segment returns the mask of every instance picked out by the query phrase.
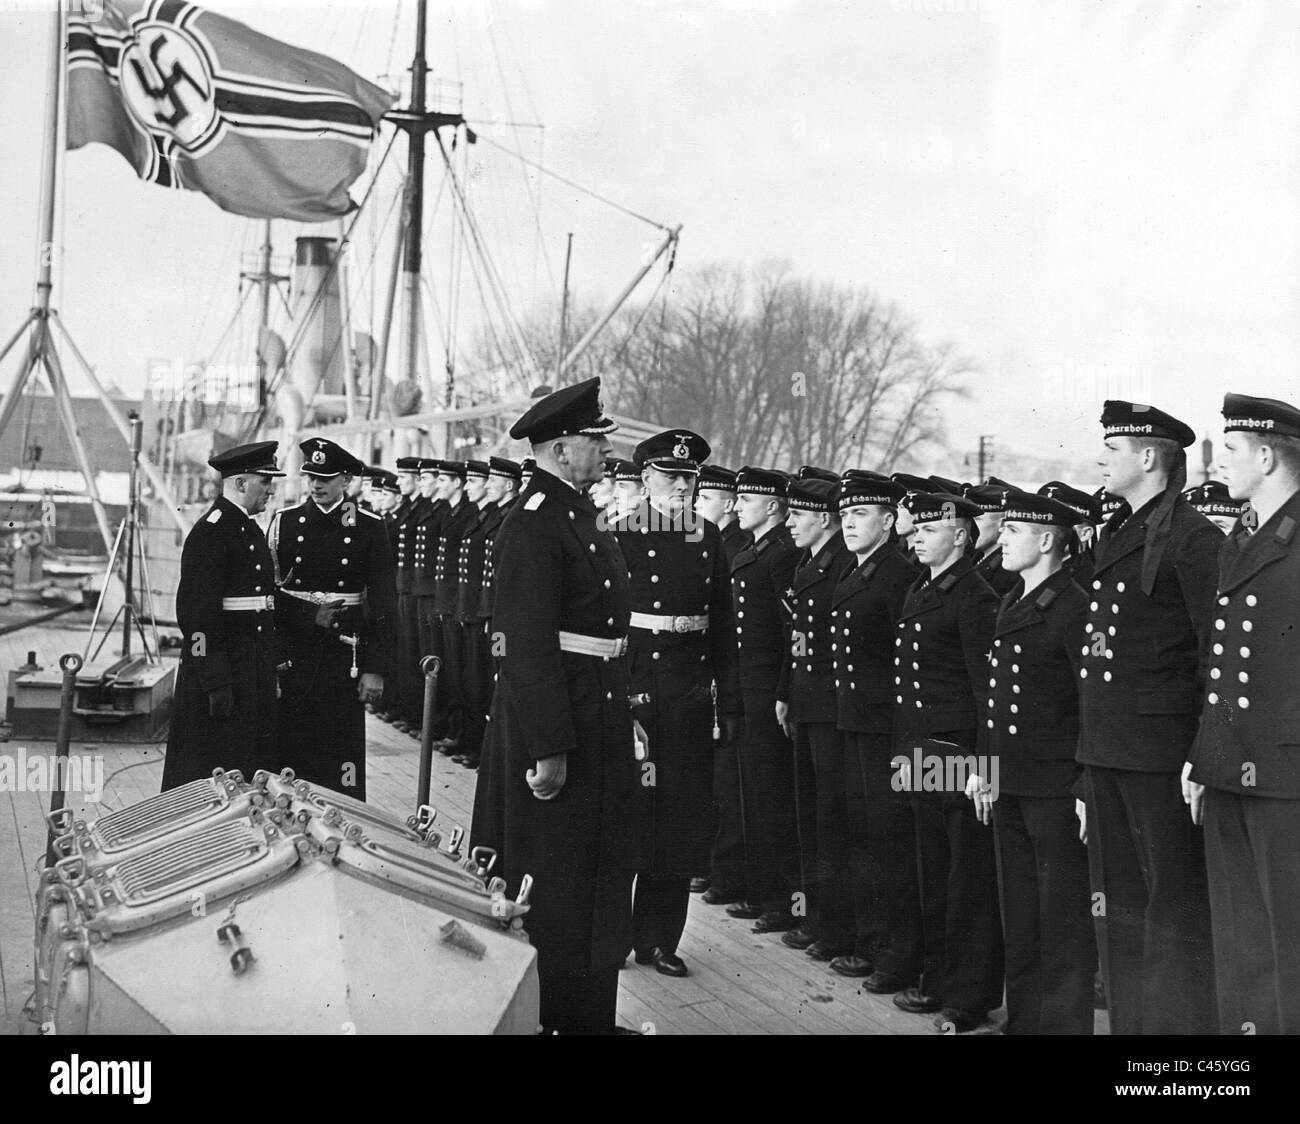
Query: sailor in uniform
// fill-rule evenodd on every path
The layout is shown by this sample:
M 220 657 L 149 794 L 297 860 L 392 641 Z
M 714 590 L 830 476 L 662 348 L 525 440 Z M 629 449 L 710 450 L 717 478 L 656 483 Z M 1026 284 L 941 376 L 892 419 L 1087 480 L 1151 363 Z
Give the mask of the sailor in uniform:
M 1189 426 L 1154 406 L 1108 399 L 1100 416 L 1105 438 L 1099 459 L 1104 486 L 1128 503 L 1107 524 L 1095 557 L 1085 629 L 1081 637 L 1079 762 L 1084 765 L 1082 805 L 1076 805 L 1087 840 L 1093 892 L 1104 907 L 1094 911 L 1099 955 L 1113 1034 L 1206 1034 L 1216 1026 L 1209 910 L 1202 831 L 1187 820 L 1179 778 L 1198 728 L 1215 613 L 1216 559 L 1223 535 L 1184 500 L 1185 450 L 1196 439 Z
M 977 571 L 1001 599 L 1017 582 L 1018 576 L 1003 567 L 999 537 L 1004 496 L 1013 486 L 992 476 L 985 484 L 965 486 L 961 494 L 981 510 L 975 520 L 976 532 L 974 547 Z
M 975 776 L 967 786 L 980 821 L 994 826 L 1005 940 L 1008 1035 L 1092 1034 L 1093 1027 L 1093 985 L 1097 959 L 1091 914 L 1087 852 L 1078 835 L 1073 793 L 1081 769 L 1074 760 L 1078 737 L 1078 671 L 1082 661 L 1079 640 L 1087 610 L 1087 598 L 1063 563 L 1084 513 L 1053 497 L 1010 490 L 1006 494 L 1000 541 L 1003 568 L 1018 580 L 1001 602 L 990 665 L 987 718 L 989 761 L 998 763 L 996 776 Z
M 740 737 L 726 737 L 722 722 L 717 721 L 715 699 L 713 792 L 717 829 L 712 849 L 709 878 L 692 881 L 692 892 L 703 892 L 702 900 L 709 905 L 726 905 L 745 898 L 745 862 L 743 813 L 739 757 Z M 704 464 L 696 481 L 695 512 L 719 528 L 728 569 L 737 554 L 751 544 L 750 535 L 740 527 L 735 512 L 735 472 L 722 466 Z
M 490 611 L 485 604 L 484 585 L 493 534 L 506 514 L 492 495 L 492 477 L 500 472 L 495 464 L 470 459 L 467 464 L 466 499 L 478 509 L 461 541 L 458 560 L 456 619 L 461 631 L 459 673 L 462 729 L 459 752 L 453 755 L 453 761 L 471 768 L 478 768 L 492 692 L 492 660 L 488 621 Z
M 776 716 L 792 739 L 796 775 L 796 822 L 801 859 L 801 888 L 807 896 L 807 913 L 799 926 L 781 937 L 786 946 L 805 950 L 813 959 L 827 962 L 853 950 L 854 918 L 848 895 L 848 822 L 831 637 L 831 602 L 835 587 L 853 561 L 840 532 L 836 495 L 839 479 L 832 482 L 807 465 L 787 488 L 788 525 L 794 545 L 801 552 L 792 582 L 792 628 L 777 687 Z
M 300 503 L 277 512 L 268 537 L 280 582 L 276 597 L 276 624 L 282 651 L 290 665 L 282 677 L 276 768 L 291 768 L 301 777 L 362 800 L 366 798 L 365 702 L 378 702 L 393 664 L 396 603 L 394 567 L 383 522 L 344 496 L 347 485 L 363 467 L 355 457 L 327 438 L 312 437 L 300 444 L 310 494 Z
M 1249 504 L 1236 528 L 1221 545 L 1210 639 L 1210 668 L 1199 731 L 1183 774 L 1183 795 L 1195 823 L 1203 819 L 1218 991 L 1219 1027 L 1222 1034 L 1300 1034 L 1300 770 L 1300 717 L 1295 678 L 1300 662 L 1300 409 L 1287 402 L 1232 393 L 1225 396 L 1223 466 L 1231 499 Z
M 913 1013 L 939 1012 L 934 1025 L 942 1032 L 961 1033 L 977 1029 L 1001 1002 L 1003 991 L 1003 955 L 993 840 L 979 822 L 951 763 L 985 754 L 988 669 L 998 603 L 996 596 L 976 570 L 969 546 L 980 507 L 956 494 L 914 493 L 906 498 L 916 525 L 913 544 L 924 570 L 910 588 L 896 628 L 894 730 L 898 786 L 910 792 L 916 828 L 925 953 L 922 983 L 894 996 L 896 1006 Z M 935 791 L 912 767 L 918 758 L 925 769 L 942 762 L 945 781 L 952 774 L 954 782 Z
M 389 528 L 395 563 L 397 603 L 395 635 L 396 650 L 393 679 L 394 686 L 393 707 L 396 727 L 405 732 L 419 728 L 422 694 L 419 672 L 420 651 L 418 621 L 418 599 L 413 592 L 416 538 L 416 525 L 429 503 L 418 492 L 420 457 L 408 456 L 396 460 L 399 500 L 391 512 Z
M 863 988 L 875 994 L 897 993 L 919 982 L 922 965 L 921 917 L 913 819 L 906 794 L 896 791 L 891 779 L 896 629 L 906 595 L 919 570 L 899 550 L 892 534 L 894 515 L 907 490 L 881 474 L 852 469 L 842 477 L 837 499 L 845 545 L 853 554 L 853 563 L 833 589 L 830 636 L 842 753 L 849 849 L 849 873 L 845 890 L 853 912 L 853 949 L 831 960 L 830 968 L 840 975 L 863 978 Z
M 643 472 L 646 501 L 613 525 L 629 572 L 631 607 L 628 660 L 637 714 L 653 746 L 651 784 L 645 785 L 645 853 L 636 880 L 633 908 L 633 947 L 637 963 L 654 965 L 659 974 L 686 976 L 688 972 L 676 950 L 686 923 L 691 876 L 706 866 L 714 832 L 712 789 L 713 693 L 717 690 L 718 710 L 729 737 L 738 733 L 741 713 L 728 563 L 718 528 L 695 514 L 690 501 L 697 472 L 711 450 L 704 438 L 687 429 L 670 429 L 637 445 L 633 459 Z
M 1226 535 L 1232 534 L 1243 511 L 1244 503 L 1232 497 L 1226 484 L 1220 481 L 1209 480 L 1184 492 L 1184 497 L 1194 509 L 1207 518 Z
M 183 639 L 162 781 L 163 791 L 211 775 L 215 768 L 239 769 L 248 780 L 275 755 L 277 642 L 273 618 L 274 566 L 265 536 L 254 517 L 264 511 L 273 493 L 275 478 L 285 476 L 276 466 L 274 440 L 242 445 L 212 457 L 208 463 L 222 476 L 222 494 L 188 534 L 182 552 L 180 579 L 176 594 L 177 620 Z
M 753 544 L 737 553 L 730 565 L 745 724 L 740 751 L 746 858 L 746 899 L 725 907 L 730 916 L 755 920 L 754 932 L 782 932 L 795 928 L 806 915 L 806 902 L 795 897 L 799 878 L 797 849 L 791 845 L 796 836 L 793 752 L 789 738 L 776 717 L 776 693 L 782 660 L 790 642 L 791 613 L 790 588 L 799 554 L 785 525 L 787 477 L 781 472 L 746 466 L 738 472 L 736 509 L 741 527 L 753 536 Z
M 558 390 L 537 402 L 511 427 L 510 437 L 531 442 L 536 464 L 528 487 L 510 510 L 495 535 L 493 630 L 499 640 L 498 676 L 475 797 L 472 842 L 497 851 L 495 872 L 506 879 L 509 894 L 517 894 L 526 875 L 535 881 L 525 925 L 539 956 L 540 1016 L 544 1029 L 576 1034 L 614 1033 L 619 968 L 632 944 L 631 888 L 640 855 L 639 840 L 628 829 L 642 803 L 644 741 L 638 743 L 631 707 L 626 652 L 630 612 L 627 565 L 614 535 L 598 527 L 598 512 L 582 490 L 599 478 L 616 424 L 601 413 L 598 377 Z
M 450 755 L 458 750 L 463 732 L 462 669 L 463 665 L 462 632 L 457 616 L 460 545 L 464 536 L 479 513 L 478 505 L 467 497 L 468 465 L 465 460 L 440 460 L 438 470 L 438 494 L 447 506 L 440 524 L 436 549 L 434 553 L 433 598 L 432 608 L 438 633 L 441 639 L 440 652 L 443 662 L 437 698 L 439 736 L 436 743 L 439 751 Z M 487 479 L 485 471 L 474 489 L 481 495 Z
M 1036 494 L 1064 503 L 1080 516 L 1074 527 L 1074 532 L 1063 562 L 1064 567 L 1075 581 L 1085 588 L 1091 580 L 1097 528 L 1104 520 L 1100 504 L 1094 495 L 1071 486 L 1061 481 L 1049 481 L 1038 488 Z
M 435 714 L 424 715 L 424 697 L 423 678 L 418 669 L 424 657 L 434 655 L 445 663 L 443 636 L 434 608 L 435 596 L 435 563 L 442 523 L 449 508 L 441 493 L 440 459 L 421 457 L 418 461 L 418 489 L 421 500 L 408 525 L 413 538 L 410 593 L 415 612 L 416 639 L 418 647 L 414 673 L 418 704 L 417 719 L 409 733 L 421 738 L 424 721 L 432 722 L 433 737 L 437 739 L 445 736 L 445 718 L 441 692 L 435 696 Z

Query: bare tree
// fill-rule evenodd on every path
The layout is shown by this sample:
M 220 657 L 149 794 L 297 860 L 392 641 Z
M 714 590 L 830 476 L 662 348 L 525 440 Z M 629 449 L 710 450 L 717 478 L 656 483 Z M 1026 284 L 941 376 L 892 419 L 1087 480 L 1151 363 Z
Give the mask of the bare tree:
M 851 466 L 886 469 L 918 455 L 925 445 L 942 439 L 942 406 L 966 393 L 963 382 L 973 369 L 950 344 L 932 345 L 923 342 L 915 325 L 895 307 L 866 290 L 794 279 L 783 263 L 767 263 L 749 272 L 720 264 L 695 271 L 670 290 L 662 306 L 624 310 L 566 374 L 566 382 L 600 373 L 606 381 L 606 400 L 618 412 L 658 424 L 691 426 L 711 440 L 716 461 L 736 465 L 751 463 L 794 468 L 805 462 L 841 469 Z M 557 315 L 524 325 L 523 337 L 541 371 L 555 372 L 558 352 Z M 570 314 L 573 340 L 595 321 L 595 311 L 585 308 Z M 486 339 L 481 349 L 485 368 L 505 368 L 504 359 Z

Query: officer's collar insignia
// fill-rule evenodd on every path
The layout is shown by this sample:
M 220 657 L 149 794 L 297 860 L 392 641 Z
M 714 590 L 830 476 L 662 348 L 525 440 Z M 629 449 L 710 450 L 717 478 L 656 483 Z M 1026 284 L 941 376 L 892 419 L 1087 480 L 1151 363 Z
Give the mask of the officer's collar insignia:
M 1289 516 L 1283 518 L 1275 535 L 1276 541 L 1283 544 L 1289 543 L 1295 533 L 1297 526 L 1295 519 Z

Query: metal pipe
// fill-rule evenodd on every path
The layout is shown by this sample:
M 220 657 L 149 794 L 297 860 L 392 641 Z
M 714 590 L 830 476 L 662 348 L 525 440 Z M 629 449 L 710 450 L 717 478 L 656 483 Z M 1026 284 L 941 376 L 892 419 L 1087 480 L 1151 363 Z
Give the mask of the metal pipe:
M 417 785 L 416 810 L 428 803 L 432 777 L 434 711 L 436 704 L 437 679 L 441 666 L 441 661 L 438 656 L 430 655 L 422 658 L 420 666 L 425 675 L 423 716 L 421 732 L 421 752 Z
M 46 611 L 35 615 L 23 621 L 0 626 L 0 636 L 8 635 L 38 624 L 54 619 L 73 611 L 86 609 L 86 605 L 74 603 Z
M 618 311 L 627 299 L 658 260 L 677 240 L 682 228 L 680 224 L 674 230 L 669 231 L 655 252 L 638 271 L 599 320 L 590 328 L 561 361 L 559 371 L 561 379 L 565 372 L 582 354 Z
M 56 760 L 55 767 L 58 778 L 57 784 L 52 787 L 50 813 L 56 812 L 64 806 L 65 799 L 64 782 L 71 737 L 71 728 L 75 696 L 75 683 L 77 674 L 83 666 L 82 658 L 75 653 L 68 653 L 60 658 L 59 665 L 63 673 L 61 688 L 59 716 L 56 739 Z M 46 866 L 52 866 L 55 860 L 53 824 L 47 831 Z
M 122 656 L 127 657 L 131 656 L 131 633 L 133 610 L 135 549 L 136 545 L 136 528 L 138 516 L 138 464 L 141 447 L 142 422 L 137 412 L 131 411 L 128 415 L 131 427 L 131 449 L 132 461 L 129 476 L 128 508 L 126 518 L 125 599 L 124 603 Z

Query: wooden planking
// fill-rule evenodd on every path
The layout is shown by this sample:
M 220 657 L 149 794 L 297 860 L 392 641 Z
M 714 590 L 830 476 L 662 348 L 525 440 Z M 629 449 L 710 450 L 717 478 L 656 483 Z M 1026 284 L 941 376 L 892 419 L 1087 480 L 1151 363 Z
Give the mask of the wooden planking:
M 638 1027 L 649 1022 L 661 1034 L 933 1034 L 929 1016 L 911 1016 L 894 1008 L 890 997 L 863 993 L 857 981 L 835 976 L 828 968 L 783 945 L 777 935 L 752 935 L 749 922 L 728 917 L 722 907 L 708 907 L 693 895 L 680 951 L 691 972 L 684 980 L 661 976 L 650 966 L 629 965 L 620 975 L 619 1018 L 624 1025 Z M 0 794 L 0 966 L 7 996 L 6 1019 L 31 990 L 31 949 L 35 876 L 31 872 L 44 848 L 43 808 L 37 794 Z M 414 810 L 420 741 L 367 716 L 369 801 L 403 819 Z M 73 752 L 102 754 L 107 785 L 102 808 L 84 808 L 86 815 L 98 815 L 157 793 L 161 774 L 161 745 L 74 745 Z M 433 765 L 432 803 L 439 809 L 439 825 L 470 827 L 476 774 L 436 754 Z M 17 667 L 35 647 L 39 661 L 49 667 L 61 652 L 82 650 L 86 629 L 51 626 L 0 638 L 0 657 Z M 31 854 L 25 869 L 12 859 L 18 849 Z M 36 743 L 48 752 L 53 743 Z M 75 795 L 69 802 L 82 810 Z

